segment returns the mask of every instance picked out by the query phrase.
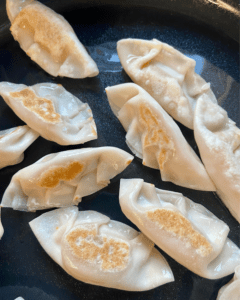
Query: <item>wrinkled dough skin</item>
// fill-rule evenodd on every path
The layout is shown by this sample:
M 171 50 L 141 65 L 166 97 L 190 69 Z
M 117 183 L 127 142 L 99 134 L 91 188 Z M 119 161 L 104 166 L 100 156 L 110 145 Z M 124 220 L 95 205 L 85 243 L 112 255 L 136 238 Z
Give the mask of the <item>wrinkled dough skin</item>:
M 49 83 L 42 83 L 31 86 L 27 86 L 22 84 L 15 84 L 8 82 L 0 82 L 0 94 L 8 105 L 16 114 L 20 118 L 31 128 L 39 133 L 44 138 L 48 140 L 53 141 L 61 145 L 72 145 L 81 144 L 97 138 L 96 124 L 93 118 L 92 112 L 88 104 L 83 102 L 69 92 L 65 90 L 63 86 L 59 84 Z
M 122 150 L 114 147 L 101 147 L 97 148 L 89 148 L 65 151 L 47 155 L 35 163 L 21 170 L 14 175 L 10 183 L 3 196 L 1 206 L 10 207 L 17 210 L 34 211 L 54 207 L 65 207 L 73 205 L 77 205 L 81 201 L 83 197 L 90 195 L 100 190 L 108 185 L 111 179 L 121 172 L 131 163 L 133 156 Z
M 181 194 L 169 191 L 157 189 L 153 184 L 146 183 L 141 179 L 121 179 L 119 197 L 121 208 L 123 212 L 145 235 L 170 256 L 188 269 L 202 277 L 210 279 L 217 279 L 229 275 L 233 272 L 236 265 L 240 264 L 240 249 L 231 241 L 227 237 L 230 228 L 222 221 L 201 205 L 195 203 Z
M 193 189 L 211 191 L 215 191 L 216 189 L 212 182 L 199 158 L 189 145 L 182 134 L 178 126 L 174 121 L 150 95 L 139 86 L 133 83 L 127 83 L 105 88 L 109 103 L 114 113 L 120 121 L 124 128 L 127 132 L 126 137 L 126 143 L 134 154 L 143 160 L 143 165 L 160 170 L 162 180 L 172 182 L 178 185 Z
M 38 240 L 46 252 L 69 274 L 75 278 L 84 282 L 96 285 L 130 291 L 142 291 L 149 290 L 174 280 L 170 267 L 162 255 L 154 248 L 154 244 L 141 233 L 122 223 L 111 220 L 106 216 L 94 211 L 83 211 L 79 212 L 77 207 L 68 207 L 70 208 L 59 209 L 48 212 L 30 222 L 30 227 Z
M 226 111 L 218 105 L 211 103 L 207 97 L 201 97 L 196 107 L 194 126 L 194 134 L 200 153 L 203 162 L 209 175 L 216 186 L 217 193 L 235 219 L 240 223 L 240 130 L 231 119 L 229 119 Z
M 193 59 L 189 58 L 170 46 L 155 39 L 150 41 L 137 39 L 133 39 L 129 38 L 118 41 L 117 48 L 119 58 L 124 69 L 133 81 L 142 87 L 175 119 L 187 127 L 193 130 L 193 121 L 195 106 L 200 95 L 205 94 L 215 103 L 217 103 L 216 98 L 210 88 L 210 84 L 206 83 L 206 81 L 194 71 L 196 63 Z
M 240 298 L 240 265 L 235 268 L 235 273 L 233 279 L 219 290 L 218 296 L 216 300 L 239 300 Z
M 39 134 L 30 128 L 26 125 L 24 126 L 20 126 L 2 131 L 0 131 L 0 169 L 8 166 L 17 164 L 22 162 L 24 158 L 24 152 L 39 136 Z
M 81 44 L 69 23 L 60 15 L 56 13 L 49 8 L 37 1 L 25 1 L 23 4 L 18 1 L 7 0 L 7 12 L 12 25 L 10 29 L 14 39 L 19 42 L 21 47 L 30 57 L 34 61 L 47 72 L 51 75 L 56 76 L 64 76 L 72 78 L 79 78 L 92 77 L 98 75 L 99 72 L 96 64 L 89 55 L 83 45 Z

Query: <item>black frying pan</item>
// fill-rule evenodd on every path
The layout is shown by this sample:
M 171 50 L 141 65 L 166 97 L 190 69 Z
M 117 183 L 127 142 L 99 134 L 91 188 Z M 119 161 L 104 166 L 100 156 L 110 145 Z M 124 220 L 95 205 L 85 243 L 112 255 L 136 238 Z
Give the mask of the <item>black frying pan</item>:
M 14 173 L 33 163 L 46 154 L 75 148 L 102 146 L 115 146 L 131 153 L 125 143 L 125 131 L 110 109 L 104 87 L 131 81 L 122 68 L 117 58 L 116 43 L 119 39 L 130 37 L 148 39 L 156 38 L 173 46 L 197 60 L 196 70 L 207 81 L 211 82 L 212 89 L 222 106 L 227 110 L 231 118 L 240 126 L 239 103 L 239 44 L 239 15 L 237 1 L 204 0 L 165 1 L 161 0 L 146 1 L 140 0 L 116 1 L 104 0 L 52 1 L 46 0 L 42 2 L 61 14 L 70 22 L 79 38 L 98 65 L 100 73 L 96 78 L 83 79 L 53 78 L 32 62 L 13 39 L 9 31 L 9 23 L 5 10 L 5 0 L 0 0 L 0 80 L 31 85 L 42 82 L 51 82 L 60 83 L 69 91 L 78 97 L 84 102 L 88 102 L 93 111 L 98 131 L 98 140 L 89 142 L 83 145 L 64 147 L 40 138 L 27 149 L 23 163 L 0 170 L 0 200 Z M 160 250 L 169 262 L 175 277 L 175 282 L 146 292 L 127 292 L 90 285 L 76 280 L 70 276 L 49 257 L 42 248 L 31 231 L 28 223 L 44 212 L 28 213 L 2 209 L 2 221 L 5 232 L 0 244 L 0 300 L 11 300 L 21 295 L 25 300 L 68 300 L 118 299 L 151 300 L 215 300 L 220 287 L 229 281 L 233 275 L 217 280 L 210 280 L 199 277 L 186 269 Z M 133 162 L 123 173 L 116 177 L 108 187 L 97 193 L 85 198 L 79 206 L 79 210 L 95 210 L 107 215 L 111 218 L 135 227 L 122 213 L 118 202 L 119 178 L 132 178 L 139 177 L 156 185 L 156 187 L 180 192 L 194 201 L 202 204 L 230 226 L 229 238 L 240 247 L 240 226 L 214 193 L 194 191 L 161 181 L 159 171 L 144 167 L 136 157 Z M 0 130 L 24 124 L 0 98 Z M 192 131 L 179 124 L 184 135 L 194 150 L 198 153 Z

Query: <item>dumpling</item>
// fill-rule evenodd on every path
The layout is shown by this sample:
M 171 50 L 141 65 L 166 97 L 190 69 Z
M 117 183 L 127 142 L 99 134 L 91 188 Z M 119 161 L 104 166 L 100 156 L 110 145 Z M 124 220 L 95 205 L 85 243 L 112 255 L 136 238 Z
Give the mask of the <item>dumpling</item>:
M 1 205 L 0 208 L 0 239 L 1 239 L 4 233 L 4 229 L 1 222 Z
M 63 17 L 44 5 L 37 1 L 29 0 L 7 0 L 7 14 L 12 24 L 10 28 L 12 34 L 15 40 L 19 42 L 20 46 L 33 61 L 34 61 L 42 68 L 51 75 L 56 76 L 63 76 L 73 78 L 79 78 L 92 77 L 98 75 L 99 71 L 96 64 L 87 52 L 83 45 L 81 44 L 71 26 Z
M 146 183 L 141 179 L 121 179 L 119 196 L 121 209 L 126 216 L 150 239 L 158 246 L 178 262 L 193 272 L 203 277 L 210 279 L 217 279 L 228 275 L 234 272 L 234 267 L 240 263 L 240 250 L 232 241 L 227 238 L 229 227 L 222 221 L 201 205 L 195 203 L 179 193 L 158 189 L 152 184 Z
M 132 83 L 126 83 L 106 88 L 107 95 L 111 108 L 120 121 L 127 133 L 126 138 L 126 143 L 134 154 L 143 160 L 143 165 L 156 169 L 160 169 L 161 173 L 161 177 L 163 181 L 170 181 L 178 185 L 199 190 L 214 191 L 215 188 L 204 167 L 200 160 L 185 139 L 176 123 L 148 93 L 136 84 Z
M 232 280 L 227 284 L 220 289 L 218 295 L 217 300 L 239 300 L 240 298 L 240 265 L 235 268 L 235 274 Z
M 215 185 L 219 196 L 236 219 L 240 224 L 240 130 L 231 119 L 229 119 L 226 111 L 219 106 L 208 101 L 207 96 L 202 96 L 197 102 L 194 121 L 194 136 L 199 149 L 202 160 L 208 173 Z
M 30 127 L 39 133 L 43 137 L 48 140 L 53 141 L 61 145 L 71 145 L 84 143 L 91 140 L 97 139 L 96 127 L 91 110 L 88 104 L 82 102 L 76 97 L 64 89 L 64 87 L 60 85 L 51 83 L 41 83 L 29 87 L 23 84 L 15 84 L 7 82 L 0 82 L 0 94 L 6 102 L 16 114 L 20 118 Z
M 0 169 L 10 165 L 14 165 L 20 163 L 24 158 L 24 152 L 39 136 L 39 134 L 30 128 L 26 125 L 24 126 L 20 126 L 5 130 L 0 131 Z
M 92 194 L 108 185 L 111 179 L 121 172 L 131 163 L 133 156 L 122 150 L 114 147 L 100 147 L 98 148 L 89 148 L 66 151 L 47 155 L 42 158 L 33 164 L 21 170 L 14 175 L 10 183 L 3 196 L 1 205 L 4 207 L 11 207 L 17 210 L 23 210 L 32 211 L 54 207 L 64 207 L 77 204 L 82 201 L 82 197 Z
M 154 248 L 154 244 L 143 235 L 127 225 L 119 222 L 110 220 L 109 217 L 94 211 L 78 211 L 78 207 L 69 207 L 71 208 L 57 209 L 43 214 L 29 223 L 33 232 L 43 248 L 53 260 L 57 263 L 69 274 L 75 278 L 84 282 L 97 285 L 131 291 L 142 291 L 151 289 L 175 280 L 168 264 L 161 254 Z
M 132 38 L 120 40 L 117 45 L 118 56 L 123 67 L 132 80 L 143 88 L 175 119 L 187 127 L 193 129 L 193 119 L 195 106 L 198 98 L 201 94 L 207 94 L 210 100 L 217 104 L 216 98 L 210 88 L 210 84 L 205 81 L 202 77 L 194 72 L 196 63 L 193 59 L 189 58 L 169 45 L 154 39 L 150 41 Z

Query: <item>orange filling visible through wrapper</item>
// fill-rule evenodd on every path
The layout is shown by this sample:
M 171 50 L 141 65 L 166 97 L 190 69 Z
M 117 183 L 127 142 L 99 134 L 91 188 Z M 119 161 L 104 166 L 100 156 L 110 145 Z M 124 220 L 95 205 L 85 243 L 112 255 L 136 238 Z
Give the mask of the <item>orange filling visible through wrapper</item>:
M 65 238 L 70 248 L 73 255 L 84 260 L 92 263 L 96 262 L 100 262 L 100 268 L 104 271 L 120 271 L 126 268 L 128 263 L 130 247 L 125 241 L 113 238 L 109 238 L 104 235 L 97 235 L 97 229 L 95 225 L 83 225 L 76 228 L 70 231 Z

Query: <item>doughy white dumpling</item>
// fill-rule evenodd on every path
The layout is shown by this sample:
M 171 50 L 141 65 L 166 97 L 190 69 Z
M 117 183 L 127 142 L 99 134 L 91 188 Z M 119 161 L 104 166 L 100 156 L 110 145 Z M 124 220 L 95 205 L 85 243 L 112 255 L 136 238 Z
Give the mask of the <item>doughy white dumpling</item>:
M 1 222 L 1 205 L 0 208 L 0 240 L 2 238 L 4 231 L 4 229 Z
M 0 131 L 0 169 L 10 165 L 14 165 L 20 163 L 24 158 L 24 152 L 39 136 L 39 134 L 30 128 L 26 125 L 24 126 L 20 126 L 5 130 Z
M 78 207 L 71 207 L 69 208 L 59 209 L 49 212 L 43 214 L 29 223 L 32 230 L 41 245 L 54 261 L 60 265 L 66 272 L 75 278 L 84 282 L 97 285 L 131 291 L 142 291 L 152 289 L 163 284 L 174 281 L 172 272 L 168 264 L 161 254 L 154 248 L 154 244 L 141 233 L 122 223 L 110 220 L 107 216 L 94 211 L 78 211 Z
M 232 280 L 227 284 L 220 289 L 218 295 L 217 300 L 239 300 L 240 298 L 240 265 L 235 268 L 235 274 Z
M 51 75 L 56 76 L 63 76 L 73 78 L 79 78 L 92 77 L 98 75 L 99 71 L 96 64 L 89 55 L 84 47 L 80 42 L 69 23 L 60 15 L 44 5 L 37 1 L 29 0 L 7 0 L 7 13 L 12 25 L 10 29 L 14 39 L 18 41 L 21 47 L 31 59 L 37 63 L 42 68 Z
M 240 263 L 240 250 L 232 241 L 227 238 L 229 227 L 222 221 L 201 205 L 195 203 L 182 195 L 183 194 L 158 189 L 152 184 L 146 183 L 141 179 L 121 179 L 119 196 L 121 209 L 126 216 L 149 238 L 169 255 L 181 264 L 193 272 L 203 277 L 211 279 L 217 279 L 228 275 L 234 272 L 234 267 Z
M 210 88 L 210 84 L 208 83 L 194 71 L 196 63 L 193 59 L 189 58 L 170 46 L 155 39 L 150 41 L 137 39 L 129 39 L 120 40 L 117 44 L 117 49 L 119 58 L 124 69 L 133 81 L 143 88 L 174 118 L 189 128 L 193 129 L 193 119 L 195 106 L 199 96 L 204 93 L 208 95 L 210 100 L 216 103 L 218 102 Z
M 114 113 L 118 118 L 127 132 L 126 139 L 126 143 L 135 155 L 142 159 L 144 165 L 155 169 L 160 169 L 161 173 L 161 177 L 163 181 L 170 181 L 178 185 L 193 189 L 202 190 L 214 191 L 215 188 L 204 167 L 200 160 L 185 139 L 176 123 L 148 93 L 136 84 L 132 83 L 127 83 L 106 88 L 108 99 L 111 107 Z
M 208 173 L 215 185 L 219 196 L 236 219 L 240 224 L 240 130 L 230 118 L 229 120 L 227 113 L 223 108 L 208 101 L 207 96 L 202 96 L 198 101 L 196 108 L 194 122 L 194 133 L 201 157 Z
M 82 201 L 82 197 L 92 194 L 108 185 L 111 179 L 121 172 L 131 163 L 133 156 L 123 150 L 113 147 L 100 147 L 98 148 L 87 148 L 78 150 L 71 150 L 47 155 L 31 165 L 21 170 L 14 175 L 10 183 L 3 196 L 1 205 L 4 207 L 11 207 L 17 210 L 23 210 L 34 211 L 40 209 L 44 209 L 52 207 L 64 207 L 77 204 Z
M 31 86 L 27 86 L 22 84 L 15 84 L 7 82 L 0 82 L 0 94 L 6 102 L 16 114 L 20 118 L 30 127 L 39 133 L 43 137 L 48 140 L 53 141 L 61 145 L 68 145 L 81 144 L 91 140 L 97 139 L 96 127 L 91 110 L 88 104 L 82 102 L 76 97 L 64 89 L 63 86 L 51 83 L 42 83 Z

